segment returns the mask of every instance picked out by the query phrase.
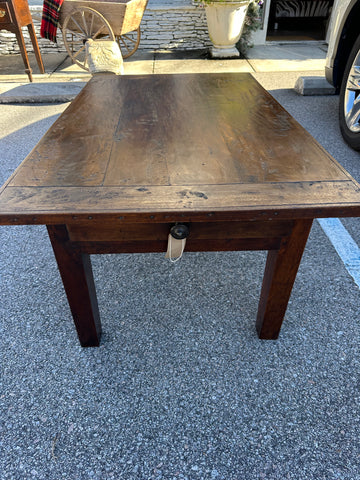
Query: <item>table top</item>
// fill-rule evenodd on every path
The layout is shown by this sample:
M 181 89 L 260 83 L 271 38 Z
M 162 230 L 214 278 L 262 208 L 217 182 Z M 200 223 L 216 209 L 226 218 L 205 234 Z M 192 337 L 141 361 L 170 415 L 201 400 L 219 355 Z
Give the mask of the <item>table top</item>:
M 101 219 L 122 219 L 131 221 L 196 220 L 203 221 L 277 218 L 314 218 L 324 216 L 360 216 L 360 186 L 258 83 L 250 74 L 238 73 L 218 74 L 151 75 L 137 76 L 96 75 L 53 125 L 0 191 L 0 224 L 43 223 L 52 224 Z

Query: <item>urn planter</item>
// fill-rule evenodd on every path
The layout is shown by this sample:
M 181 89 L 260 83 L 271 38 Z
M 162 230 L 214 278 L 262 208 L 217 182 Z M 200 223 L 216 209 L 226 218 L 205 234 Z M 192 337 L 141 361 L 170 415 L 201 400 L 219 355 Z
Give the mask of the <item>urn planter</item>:
M 243 29 L 250 0 L 239 0 L 234 2 L 226 1 L 218 1 L 210 2 L 205 5 L 209 37 L 213 45 L 210 49 L 211 56 L 215 58 L 226 58 L 239 57 L 239 52 L 235 46 L 241 36 Z

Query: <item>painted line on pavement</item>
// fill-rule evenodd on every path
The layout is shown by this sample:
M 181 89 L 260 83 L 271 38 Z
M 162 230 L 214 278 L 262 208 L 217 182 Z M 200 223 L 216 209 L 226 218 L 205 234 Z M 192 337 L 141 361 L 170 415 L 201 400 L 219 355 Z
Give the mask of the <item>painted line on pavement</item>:
M 360 249 L 349 233 L 338 218 L 324 218 L 322 219 L 317 219 L 320 225 L 334 247 L 349 273 L 352 277 L 359 288 L 360 288 Z

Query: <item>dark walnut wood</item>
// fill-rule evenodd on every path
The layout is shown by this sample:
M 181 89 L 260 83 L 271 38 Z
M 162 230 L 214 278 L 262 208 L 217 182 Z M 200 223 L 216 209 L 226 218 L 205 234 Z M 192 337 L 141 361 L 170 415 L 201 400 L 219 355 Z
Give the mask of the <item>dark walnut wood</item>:
M 0 191 L 0 224 L 46 224 L 82 345 L 99 345 L 100 324 L 88 254 L 166 251 L 168 231 L 175 222 L 186 223 L 190 229 L 185 251 L 269 250 L 256 325 L 260 338 L 274 339 L 278 336 L 313 218 L 335 216 L 360 216 L 360 186 L 249 74 L 199 74 L 195 75 L 95 76 L 60 117 Z

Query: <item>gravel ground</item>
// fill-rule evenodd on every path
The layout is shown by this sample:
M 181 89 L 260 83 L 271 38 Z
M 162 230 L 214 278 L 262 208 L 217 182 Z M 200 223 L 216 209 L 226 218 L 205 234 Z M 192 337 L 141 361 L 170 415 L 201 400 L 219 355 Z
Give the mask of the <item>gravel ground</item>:
M 0 227 L 0 250 L 1 387 L 1 440 L 0 480 L 101 480 L 136 479 L 176 480 L 328 479 L 360 480 L 359 434 L 360 310 L 359 291 L 316 221 L 305 251 L 279 339 L 275 341 L 259 341 L 255 331 L 255 320 L 265 258 L 262 252 L 213 253 L 185 254 L 181 261 L 173 266 L 161 254 L 102 256 L 92 257 L 104 332 L 100 348 L 82 349 L 79 345 L 45 228 L 32 226 Z M 359 180 L 359 155 L 349 150 L 340 139 L 336 121 L 336 97 L 299 97 L 276 76 L 258 78 L 288 110 Z M 42 106 L 2 106 L 1 176 L 4 181 L 63 109 L 64 105 Z M 359 244 L 359 220 L 347 219 L 347 227 Z

